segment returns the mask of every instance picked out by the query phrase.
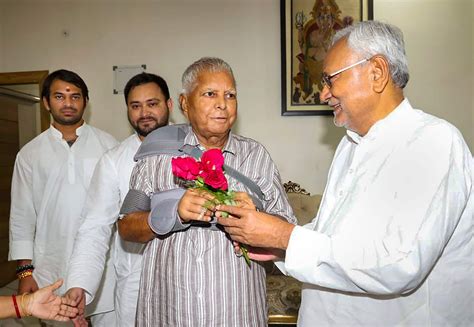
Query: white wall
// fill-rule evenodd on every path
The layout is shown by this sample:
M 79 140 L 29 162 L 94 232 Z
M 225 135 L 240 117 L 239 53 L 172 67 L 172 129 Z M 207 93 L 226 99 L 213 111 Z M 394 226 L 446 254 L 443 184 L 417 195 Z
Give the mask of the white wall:
M 239 117 L 236 129 L 237 133 L 257 139 L 267 147 L 281 171 L 282 179 L 298 182 L 312 193 L 322 193 L 327 173 L 336 146 L 344 131 L 333 126 L 331 117 L 281 117 L 279 4 L 278 0 L 165 0 L 159 1 L 55 0 L 0 0 L 0 11 L 4 13 L 0 25 L 4 35 L 0 42 L 3 53 L 3 71 L 29 70 L 66 68 L 78 72 L 85 80 L 91 91 L 91 100 L 87 118 L 90 123 L 109 132 L 121 140 L 131 133 L 126 119 L 123 95 L 112 95 L 113 82 L 112 66 L 146 64 L 149 72 L 161 74 L 169 82 L 171 93 L 176 97 L 180 88 L 180 77 L 184 69 L 194 60 L 206 55 L 222 57 L 232 65 L 237 79 L 239 95 Z M 429 0 L 391 1 L 375 0 L 375 17 L 399 25 L 405 33 L 412 76 L 407 92 L 414 105 L 448 119 L 460 128 L 471 144 L 471 150 L 474 143 L 473 126 L 472 45 L 453 42 L 453 35 L 469 35 L 468 41 L 473 39 L 472 17 L 473 11 L 469 0 Z M 177 107 L 171 118 L 178 123 L 184 121 Z M 66 38 L 63 31 L 69 32 Z
M 473 46 L 474 28 L 472 21 L 474 17 L 472 0 L 376 0 L 375 7 L 375 17 L 380 20 L 392 23 L 400 27 L 404 32 L 410 72 L 410 80 L 405 93 L 410 98 L 412 105 L 449 121 L 461 130 L 472 152 L 474 148 L 474 130 L 473 69 Z

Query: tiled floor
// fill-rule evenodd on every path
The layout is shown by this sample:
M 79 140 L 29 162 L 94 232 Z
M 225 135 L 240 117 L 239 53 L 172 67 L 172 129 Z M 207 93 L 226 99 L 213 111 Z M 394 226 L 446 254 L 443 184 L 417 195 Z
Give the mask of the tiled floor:
M 29 317 L 28 318 L 20 319 L 10 319 L 0 320 L 0 327 L 21 327 L 19 326 L 28 327 L 40 327 L 41 325 L 38 319 L 37 319 Z M 17 280 L 16 280 L 11 283 L 7 285 L 4 287 L 0 288 L 0 295 L 3 296 L 7 296 L 16 293 L 18 283 Z

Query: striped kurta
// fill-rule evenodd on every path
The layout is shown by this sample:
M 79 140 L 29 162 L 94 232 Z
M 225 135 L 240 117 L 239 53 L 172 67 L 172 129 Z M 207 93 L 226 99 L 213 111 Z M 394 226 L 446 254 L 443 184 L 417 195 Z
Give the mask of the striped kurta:
M 265 275 L 264 267 L 254 261 L 249 268 L 243 257 L 237 257 L 234 252 L 232 243 L 227 234 L 219 230 L 211 230 L 207 228 L 192 227 L 186 230 L 173 233 L 150 241 L 144 252 L 137 316 L 137 326 L 267 326 L 267 318 Z M 284 217 L 292 223 L 296 223 L 296 219 L 286 197 L 278 171 L 265 148 L 254 140 L 230 133 L 228 141 L 223 151 L 226 164 L 244 174 L 258 184 L 265 195 L 264 208 L 266 212 Z M 131 188 L 150 194 L 178 187 L 171 171 L 171 155 L 160 155 L 145 158 L 137 163 L 131 178 Z M 229 190 L 250 192 L 238 181 L 228 176 Z M 196 137 L 191 130 L 185 138 L 185 144 L 199 145 Z

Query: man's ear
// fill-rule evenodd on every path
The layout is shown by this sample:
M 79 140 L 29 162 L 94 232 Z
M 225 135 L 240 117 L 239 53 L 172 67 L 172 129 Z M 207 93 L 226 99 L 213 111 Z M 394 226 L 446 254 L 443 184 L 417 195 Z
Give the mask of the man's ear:
M 174 104 L 172 98 L 169 98 L 166 102 L 169 112 L 172 112 L 174 107 Z
M 371 60 L 372 64 L 372 71 L 371 71 L 373 78 L 373 90 L 377 93 L 382 93 L 387 85 L 391 77 L 388 62 L 385 57 L 379 55 L 375 55 Z
M 186 95 L 182 94 L 180 94 L 179 99 L 180 108 L 185 117 L 188 118 L 188 106 L 187 99 Z
M 50 111 L 50 109 L 48 101 L 46 97 L 42 97 L 42 101 L 44 106 L 47 111 Z

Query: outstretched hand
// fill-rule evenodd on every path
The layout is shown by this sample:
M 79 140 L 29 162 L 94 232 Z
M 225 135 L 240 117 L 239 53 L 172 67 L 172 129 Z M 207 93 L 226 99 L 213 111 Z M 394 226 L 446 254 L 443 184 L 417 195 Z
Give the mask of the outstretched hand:
M 53 284 L 40 289 L 37 291 L 31 294 L 24 295 L 24 299 L 25 303 L 22 303 L 22 307 L 26 310 L 25 315 L 31 315 L 43 319 L 62 321 L 67 321 L 76 316 L 78 312 L 78 309 L 74 307 L 78 304 L 73 301 L 56 295 L 53 293 L 63 284 L 63 280 L 58 280 Z

